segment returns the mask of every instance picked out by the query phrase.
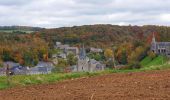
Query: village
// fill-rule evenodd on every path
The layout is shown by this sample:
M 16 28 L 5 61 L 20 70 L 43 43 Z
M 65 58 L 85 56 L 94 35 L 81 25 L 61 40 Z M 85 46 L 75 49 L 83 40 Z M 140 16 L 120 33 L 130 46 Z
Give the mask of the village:
M 71 72 L 89 72 L 102 71 L 106 69 L 106 64 L 102 61 L 99 59 L 98 61 L 89 57 L 86 49 L 83 43 L 80 48 L 76 47 L 70 46 L 67 44 L 63 44 L 60 42 L 56 42 L 55 46 L 54 44 L 54 49 L 58 52 L 56 52 L 53 54 L 52 55 L 51 61 L 39 61 L 37 65 L 33 67 L 27 66 L 23 66 L 18 63 L 17 63 L 10 61 L 4 62 L 3 66 L 5 67 L 0 68 L 0 76 L 2 76 L 6 75 L 6 67 L 9 66 L 10 71 L 12 75 L 24 75 L 43 74 L 49 74 L 53 72 L 62 72 L 66 73 Z M 170 42 L 156 42 L 155 35 L 153 34 L 150 50 L 151 51 L 156 54 L 159 55 L 165 55 L 168 57 L 170 57 Z M 91 47 L 90 49 L 89 47 L 89 54 L 92 53 L 99 54 L 100 56 L 101 52 L 103 55 L 104 50 L 100 48 L 95 48 Z M 115 67 L 115 63 L 113 63 L 112 67 L 119 69 L 122 67 L 124 67 L 124 65 L 116 65 Z M 113 57 L 111 56 L 112 59 L 109 60 L 113 60 L 114 59 L 114 55 Z M 69 62 L 69 64 L 65 65 L 66 62 Z
M 6 75 L 6 67 L 9 66 L 11 74 L 14 75 L 25 75 L 42 74 L 49 74 L 56 70 L 57 68 L 58 72 L 88 72 L 101 71 L 105 69 L 106 65 L 101 61 L 96 61 L 95 59 L 91 59 L 87 56 L 86 51 L 86 49 L 83 44 L 81 48 L 76 47 L 72 47 L 67 44 L 63 44 L 60 42 L 56 42 L 56 45 L 53 47 L 60 52 L 57 52 L 57 54 L 53 54 L 51 59 L 53 60 L 47 62 L 43 61 L 39 61 L 37 65 L 33 67 L 27 66 L 23 66 L 18 63 L 11 61 L 4 62 L 3 66 L 5 67 L 0 68 L 0 76 L 2 76 Z M 58 59 L 63 59 L 61 60 L 67 61 L 69 55 L 72 55 L 75 59 L 75 63 L 70 65 L 71 66 L 61 67 L 56 67 L 56 64 L 57 66 L 59 62 Z M 97 53 L 102 53 L 103 51 L 104 50 L 97 48 L 92 48 L 94 47 L 90 48 L 90 52 Z

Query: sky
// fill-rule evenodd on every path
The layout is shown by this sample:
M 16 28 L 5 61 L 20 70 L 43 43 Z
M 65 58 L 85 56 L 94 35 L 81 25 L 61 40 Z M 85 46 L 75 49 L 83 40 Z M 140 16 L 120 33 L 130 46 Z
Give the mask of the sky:
M 159 25 L 170 26 L 170 0 L 0 0 L 0 26 L 22 25 L 23 26 L 35 26 L 48 28 L 63 27 L 75 26 L 84 25 L 103 24 L 124 25 Z

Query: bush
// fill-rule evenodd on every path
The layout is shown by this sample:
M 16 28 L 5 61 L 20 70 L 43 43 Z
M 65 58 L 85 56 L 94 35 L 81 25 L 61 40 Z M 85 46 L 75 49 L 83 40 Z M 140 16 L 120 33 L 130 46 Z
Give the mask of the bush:
M 134 62 L 130 64 L 129 67 L 131 69 L 137 69 L 141 68 L 141 64 L 138 62 Z

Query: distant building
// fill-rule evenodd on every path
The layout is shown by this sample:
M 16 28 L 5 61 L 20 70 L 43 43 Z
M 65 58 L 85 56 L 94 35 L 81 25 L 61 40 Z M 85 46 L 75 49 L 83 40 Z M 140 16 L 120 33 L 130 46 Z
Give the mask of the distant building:
M 70 46 L 66 44 L 61 44 L 61 42 L 56 42 L 55 48 L 58 49 L 63 50 L 67 48 L 68 47 Z
M 95 48 L 91 47 L 90 50 L 90 52 L 96 53 L 100 53 L 104 51 L 103 50 L 99 48 Z
M 66 59 L 67 57 L 68 56 L 64 53 L 61 53 L 56 57 Z
M 79 54 L 79 50 L 78 47 L 67 47 L 67 49 L 66 47 L 64 51 L 68 56 L 68 54 L 73 53 L 74 55 L 78 55 Z
M 6 73 L 6 68 L 2 67 L 4 68 L 0 68 L 0 76 L 5 76 L 6 75 L 5 71 Z
M 37 64 L 38 65 L 29 69 L 27 74 L 50 74 L 52 70 L 54 67 L 52 63 L 50 62 L 43 62 L 41 61 Z
M 34 67 L 30 67 L 32 68 L 28 67 L 24 66 L 24 67 L 19 65 L 19 64 L 14 62 L 8 61 L 9 62 L 4 62 L 4 67 L 2 68 L 0 68 L 0 76 L 2 76 L 6 75 L 6 66 L 8 65 L 10 68 L 10 73 L 11 71 L 13 75 L 25 75 L 40 74 L 47 74 L 51 73 L 54 68 L 54 67 L 53 63 L 49 62 L 45 62 L 41 61 Z
M 160 55 L 165 55 L 169 57 L 170 57 L 170 42 L 156 42 L 155 35 L 153 34 L 151 45 L 151 51 L 152 51 L 157 54 Z
M 61 45 L 61 42 L 56 42 L 56 46 L 57 46 Z
M 86 52 L 84 46 L 82 46 L 84 47 L 80 49 L 79 58 L 78 56 L 77 70 L 78 72 L 81 71 L 91 72 L 100 70 L 104 70 L 105 66 L 106 65 L 102 64 L 99 62 L 93 59 L 89 59 L 86 55 Z

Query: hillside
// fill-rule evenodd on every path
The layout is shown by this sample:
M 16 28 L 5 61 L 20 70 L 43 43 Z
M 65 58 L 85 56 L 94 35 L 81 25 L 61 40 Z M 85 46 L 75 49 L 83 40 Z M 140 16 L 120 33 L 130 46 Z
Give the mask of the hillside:
M 156 32 L 158 35 L 158 40 L 163 41 L 170 41 L 170 27 L 162 26 L 150 26 L 152 25 L 144 26 L 126 26 L 108 25 L 86 25 L 82 26 L 66 27 L 51 29 L 46 29 L 39 32 L 43 34 L 42 35 L 43 38 L 51 43 L 55 43 L 55 41 L 60 41 L 64 43 L 75 44 L 73 45 L 77 44 L 84 43 L 85 45 L 97 47 L 105 47 L 114 45 L 119 44 L 123 42 L 128 41 L 132 42 L 140 40 L 142 41 L 146 41 L 146 39 L 153 33 L 151 32 Z

